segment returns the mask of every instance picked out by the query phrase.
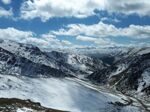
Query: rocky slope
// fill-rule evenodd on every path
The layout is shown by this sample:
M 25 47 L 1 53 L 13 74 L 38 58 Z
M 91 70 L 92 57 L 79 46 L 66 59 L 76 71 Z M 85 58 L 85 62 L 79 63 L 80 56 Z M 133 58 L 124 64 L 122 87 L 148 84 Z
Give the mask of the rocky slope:
M 0 72 L 1 74 L 18 75 L 22 75 L 32 77 L 38 77 L 42 75 L 44 78 L 44 76 L 48 77 L 53 76 L 64 77 L 65 75 L 66 74 L 61 71 L 54 68 L 52 68 L 49 66 L 47 66 L 43 64 L 36 63 L 26 58 L 22 57 L 18 55 L 16 55 L 2 48 L 0 48 Z
M 3 112 L 64 112 L 66 111 L 61 111 L 48 108 L 43 107 L 39 104 L 41 103 L 37 103 L 30 101 L 32 100 L 23 100 L 15 98 L 7 99 L 9 98 L 0 98 L 0 111 Z
M 76 76 L 80 74 L 87 74 L 91 73 L 100 68 L 102 68 L 105 66 L 102 62 L 101 60 L 92 58 L 84 55 L 81 55 L 73 53 L 65 53 L 54 51 L 47 53 L 49 52 L 44 52 L 39 49 L 39 48 L 32 45 L 24 44 L 11 41 L 7 40 L 0 40 L 0 54 L 1 52 L 0 59 L 0 73 L 6 74 L 17 75 L 19 74 L 29 76 L 55 76 L 60 76 L 58 77 L 67 76 Z
M 105 66 L 105 65 L 100 59 L 96 58 L 92 58 L 89 56 L 88 56 L 81 54 L 74 53 L 68 52 L 70 53 L 55 51 L 51 51 L 53 52 L 49 52 L 48 55 L 51 59 L 55 60 L 59 63 L 60 67 L 59 67 L 60 69 L 62 65 L 65 65 L 67 69 L 74 70 L 75 73 L 82 74 L 89 74 L 101 68 L 104 68 Z
M 99 70 L 92 74 L 88 76 L 89 79 L 95 82 L 103 84 L 109 84 L 109 85 L 114 87 L 118 90 L 123 92 L 124 93 L 128 92 L 133 90 L 137 92 L 144 92 L 148 94 L 150 94 L 150 85 L 149 81 L 150 77 L 150 48 L 140 48 L 134 49 L 136 48 L 130 48 L 127 53 L 123 54 L 121 57 L 119 56 L 116 61 L 113 62 L 111 66 L 108 67 L 101 70 Z

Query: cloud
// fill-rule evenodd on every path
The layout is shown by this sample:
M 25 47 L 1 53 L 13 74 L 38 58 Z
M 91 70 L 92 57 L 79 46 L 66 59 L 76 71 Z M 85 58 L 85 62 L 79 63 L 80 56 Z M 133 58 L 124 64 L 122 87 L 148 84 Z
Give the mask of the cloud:
M 56 17 L 71 17 L 82 18 L 87 17 L 92 15 L 96 15 L 95 10 L 104 11 L 104 10 L 109 12 L 110 13 L 122 13 L 128 15 L 133 14 L 137 14 L 141 16 L 150 16 L 150 10 L 149 5 L 150 7 L 150 1 L 148 0 L 117 0 L 117 3 L 116 0 L 79 0 L 81 1 L 73 0 L 69 0 L 69 3 L 68 0 L 57 0 L 59 1 L 53 0 L 27 0 L 25 1 L 24 1 L 21 7 L 21 18 L 29 20 L 29 19 L 40 18 L 41 18 L 41 20 L 45 22 L 51 18 Z
M 126 14 L 128 15 L 133 14 L 137 14 L 141 16 L 150 16 L 150 10 L 149 5 L 150 7 L 150 1 L 148 0 L 117 0 L 117 3 L 116 0 L 107 0 L 106 8 L 104 8 L 110 12 L 113 12 Z
M 11 3 L 11 0 L 1 0 L 3 3 L 7 5 Z
M 24 2 L 21 7 L 21 18 L 26 19 L 32 19 L 38 17 L 42 19 L 42 21 L 45 21 L 49 19 L 49 18 L 56 17 L 73 17 L 82 18 L 96 14 L 94 12 L 95 8 L 96 9 L 102 10 L 104 8 L 105 0 L 79 0 L 81 1 L 73 0 L 69 0 L 69 3 L 68 0 L 57 0 L 59 1 L 53 0 L 28 0 Z
M 74 45 L 70 42 L 66 40 L 60 40 L 53 35 L 49 34 L 43 34 L 38 37 L 36 34 L 30 31 L 23 31 L 10 27 L 5 29 L 0 29 L 0 39 L 4 39 L 16 41 L 22 43 L 26 43 L 30 44 L 29 43 L 40 47 L 41 48 L 61 48 L 70 47 Z
M 13 16 L 13 14 L 12 9 L 6 10 L 4 8 L 0 7 L 0 17 L 9 17 Z
M 82 36 L 80 35 L 76 37 L 76 39 L 81 41 L 88 42 L 93 42 L 93 43 L 98 45 L 99 46 L 113 46 L 116 44 L 109 39 L 105 38 L 95 38 L 86 36 Z
M 78 40 L 79 40 L 87 42 L 95 42 L 96 40 L 96 38 L 86 36 L 82 36 L 80 35 L 75 38 Z
M 113 18 L 103 17 L 99 19 L 103 22 L 106 22 L 117 23 L 122 22 L 116 18 Z
M 9 27 L 5 29 L 0 29 L 0 35 L 1 33 L 0 38 L 3 39 L 7 39 L 11 40 L 20 41 L 23 39 L 30 38 L 34 36 L 34 33 L 29 31 L 25 31 L 27 32 L 19 30 L 18 30 L 14 28 L 10 27 Z
M 94 44 L 88 45 L 81 45 L 73 43 L 67 40 L 63 40 L 56 37 L 58 36 L 50 33 L 48 33 L 39 35 L 39 36 L 33 32 L 29 31 L 24 31 L 16 29 L 12 27 L 11 27 L 4 29 L 0 29 L 0 39 L 4 39 L 16 41 L 22 43 L 32 44 L 37 46 L 43 49 L 48 49 L 52 48 L 54 49 L 58 48 L 62 49 L 69 48 L 81 48 L 93 45 L 99 47 L 105 47 L 122 46 L 126 46 L 125 44 L 117 43 L 108 38 L 104 37 L 95 37 L 83 35 L 78 35 L 74 37 L 69 37 L 72 38 L 76 38 L 78 40 L 85 42 L 91 42 Z M 139 42 L 135 40 L 135 43 L 130 42 L 129 45 L 131 44 L 133 46 L 139 45 L 144 46 L 144 43 L 148 45 L 149 42 L 139 41 Z M 132 26 L 133 29 L 136 26 Z M 129 33 L 130 35 L 130 32 Z
M 139 25 L 131 25 L 127 28 L 120 29 L 120 34 L 121 36 L 125 36 L 137 39 L 150 39 L 150 26 L 148 25 L 141 26 Z
M 50 31 L 51 34 L 57 35 L 61 35 L 74 36 L 83 35 L 91 37 L 101 38 L 114 37 L 126 37 L 136 39 L 145 39 L 150 38 L 150 26 L 148 25 L 143 26 L 137 25 L 131 25 L 128 27 L 122 28 L 118 28 L 111 24 L 106 24 L 102 22 L 97 23 L 99 24 L 88 25 L 82 24 L 71 24 L 62 29 L 60 29 L 57 31 Z
M 73 45 L 70 41 L 64 40 L 61 41 L 63 45 L 67 45 L 68 46 Z

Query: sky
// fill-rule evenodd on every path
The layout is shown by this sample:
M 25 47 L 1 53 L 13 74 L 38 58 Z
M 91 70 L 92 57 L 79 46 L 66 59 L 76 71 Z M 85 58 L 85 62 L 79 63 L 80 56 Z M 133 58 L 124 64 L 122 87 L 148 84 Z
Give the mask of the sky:
M 6 39 L 15 41 L 23 43 L 33 44 L 45 49 L 54 48 L 73 48 L 96 47 L 109 47 L 124 46 L 141 47 L 145 47 L 150 46 L 150 0 L 83 0 L 77 1 L 79 0 L 0 0 L 0 39 Z

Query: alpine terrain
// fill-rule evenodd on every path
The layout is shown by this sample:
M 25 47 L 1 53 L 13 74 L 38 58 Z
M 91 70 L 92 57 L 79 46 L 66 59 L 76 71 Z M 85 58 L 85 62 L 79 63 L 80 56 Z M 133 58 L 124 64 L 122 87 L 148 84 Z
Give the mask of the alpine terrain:
M 150 112 L 150 0 L 0 0 L 0 112 Z
M 150 97 L 149 99 L 150 91 L 150 48 L 148 47 L 139 48 L 127 47 L 118 47 L 96 48 L 73 49 L 72 51 L 68 50 L 64 50 L 56 49 L 46 50 L 39 48 L 35 45 L 20 43 L 14 41 L 2 39 L 0 41 L 0 111 L 5 112 L 69 112 L 67 111 L 74 112 L 150 112 Z

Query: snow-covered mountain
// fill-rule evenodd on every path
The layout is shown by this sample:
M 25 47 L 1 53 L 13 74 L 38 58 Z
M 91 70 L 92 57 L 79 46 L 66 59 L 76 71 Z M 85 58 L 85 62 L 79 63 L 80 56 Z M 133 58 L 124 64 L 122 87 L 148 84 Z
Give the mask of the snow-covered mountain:
M 54 68 L 52 68 L 43 64 L 36 63 L 30 60 L 20 56 L 12 53 L 2 48 L 0 48 L 0 73 L 2 74 L 17 75 L 21 75 L 33 77 L 44 76 L 60 76 L 58 77 L 66 76 L 64 75 L 66 74 L 61 71 Z
M 148 96 L 150 92 L 150 48 L 110 48 L 90 50 L 86 49 L 82 50 L 64 51 L 54 51 L 52 50 L 48 52 L 42 50 L 35 46 L 11 41 L 7 40 L 0 40 L 0 102 L 2 98 L 8 98 L 7 100 L 15 98 L 19 99 L 19 101 L 23 102 L 29 99 L 33 102 L 40 102 L 37 104 L 41 104 L 43 109 L 52 108 L 59 110 L 69 111 L 74 112 L 136 112 L 142 112 L 142 110 L 147 110 L 147 107 L 143 106 L 139 101 L 132 97 L 127 96 L 121 93 L 130 92 L 134 91 L 138 93 L 145 92 Z M 107 85 L 113 87 L 122 92 L 114 91 L 109 88 L 105 88 Z M 99 83 L 105 86 L 99 86 L 93 85 L 90 81 Z M 16 104 L 16 109 L 22 110 L 25 109 L 29 109 L 25 107 L 18 108 Z
M 145 92 L 148 94 L 150 94 L 150 85 L 149 81 L 150 77 L 150 48 L 129 48 L 127 52 L 121 55 L 117 56 L 117 60 L 114 61 L 111 66 L 107 67 L 92 74 L 88 76 L 89 79 L 96 82 L 101 83 L 108 84 L 108 83 L 112 86 L 113 86 L 120 91 L 125 92 L 123 93 L 128 93 L 128 92 L 133 90 L 137 92 Z
M 129 48 L 127 47 L 113 47 L 99 48 L 93 47 L 91 48 L 85 48 L 75 49 L 74 52 L 76 52 L 80 54 L 83 54 L 87 56 L 91 56 L 90 57 L 99 59 L 103 61 L 103 63 L 110 65 L 111 64 L 115 61 L 121 58 L 124 54 L 128 52 Z
M 105 66 L 102 62 L 101 60 L 92 58 L 84 55 L 81 55 L 73 53 L 64 53 L 56 51 L 49 52 L 45 52 L 41 51 L 38 47 L 31 45 L 19 43 L 7 40 L 0 40 L 0 44 L 1 56 L 0 60 L 1 64 L 1 73 L 8 74 L 19 74 L 31 76 L 32 73 L 32 76 L 42 75 L 47 76 L 53 75 L 51 76 L 63 76 L 64 74 L 68 75 L 72 75 L 76 76 L 82 74 L 88 74 L 93 72 L 98 69 L 102 68 Z
M 48 56 L 37 47 L 30 44 L 26 44 L 14 42 L 15 41 L 5 40 L 1 40 L 0 42 L 0 46 L 1 48 L 6 50 L 13 54 L 15 54 L 15 55 L 23 57 L 33 62 L 43 64 L 49 66 L 53 68 L 57 68 L 55 60 L 53 60 L 49 58 L 48 57 Z
M 65 53 L 58 51 L 51 51 L 53 52 L 49 52 L 48 55 L 51 59 L 55 60 L 61 64 L 59 65 L 66 65 L 68 69 L 69 68 L 72 69 L 78 72 L 78 74 L 88 74 L 92 73 L 92 72 L 105 67 L 105 65 L 101 60 L 96 58 L 92 58 L 88 56 L 81 54 L 80 54 L 73 52 L 75 53 L 68 52 L 70 53 L 63 52 Z

